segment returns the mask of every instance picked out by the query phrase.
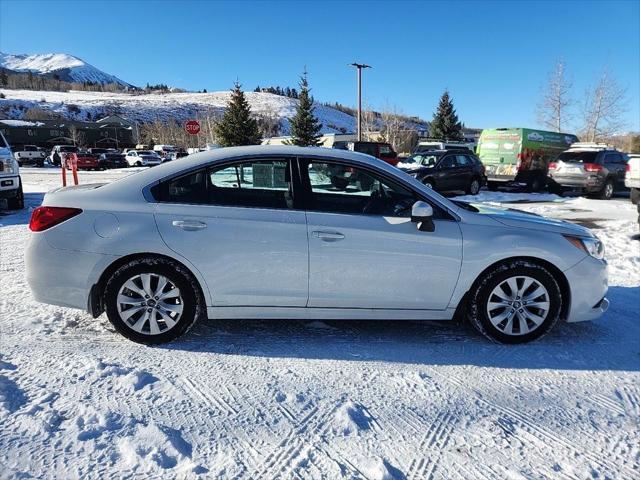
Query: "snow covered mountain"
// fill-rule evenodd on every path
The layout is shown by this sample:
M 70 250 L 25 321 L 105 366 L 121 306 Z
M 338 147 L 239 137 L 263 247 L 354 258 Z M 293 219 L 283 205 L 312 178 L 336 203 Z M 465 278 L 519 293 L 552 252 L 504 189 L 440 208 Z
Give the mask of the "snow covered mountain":
M 229 91 L 202 93 L 123 93 L 72 91 L 66 92 L 31 90 L 0 89 L 6 98 L 0 98 L 0 118 L 20 120 L 31 109 L 43 110 L 59 117 L 77 120 L 95 120 L 111 114 L 119 115 L 133 121 L 143 123 L 157 121 L 184 121 L 189 119 L 221 116 L 226 108 L 230 95 Z M 287 135 L 290 131 L 290 120 L 295 114 L 298 100 L 264 92 L 244 92 L 254 114 L 276 120 L 280 126 L 280 134 Z M 355 131 L 355 117 L 328 106 L 315 104 L 315 114 L 323 124 L 322 133 L 330 133 L 351 132 Z
M 39 54 L 11 54 L 0 52 L 0 68 L 22 73 L 29 72 L 39 75 L 50 76 L 57 75 L 60 80 L 71 82 L 83 82 L 88 81 L 101 84 L 116 83 L 123 86 L 130 86 L 130 84 L 87 63 L 77 57 L 67 54 L 61 53 Z

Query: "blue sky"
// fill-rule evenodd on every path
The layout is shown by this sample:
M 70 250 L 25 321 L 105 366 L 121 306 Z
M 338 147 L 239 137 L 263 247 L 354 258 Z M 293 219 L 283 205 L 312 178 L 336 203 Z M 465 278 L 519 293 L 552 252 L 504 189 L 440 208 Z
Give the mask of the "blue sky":
M 133 84 L 164 83 L 190 89 L 227 90 L 237 77 L 248 91 L 258 85 L 294 86 L 305 64 L 316 100 L 356 105 L 355 72 L 346 65 L 354 61 L 365 62 L 375 67 L 364 74 L 364 100 L 377 109 L 393 104 L 404 113 L 430 119 L 440 94 L 448 87 L 460 117 L 469 126 L 486 127 L 509 126 L 536 126 L 535 105 L 546 76 L 560 56 L 566 61 L 577 101 L 583 98 L 585 88 L 596 80 L 605 65 L 627 90 L 627 129 L 640 130 L 640 1 L 440 2 L 221 2 L 132 0 L 128 1 L 56 1 L 0 0 L 0 50 L 11 53 L 67 52 Z

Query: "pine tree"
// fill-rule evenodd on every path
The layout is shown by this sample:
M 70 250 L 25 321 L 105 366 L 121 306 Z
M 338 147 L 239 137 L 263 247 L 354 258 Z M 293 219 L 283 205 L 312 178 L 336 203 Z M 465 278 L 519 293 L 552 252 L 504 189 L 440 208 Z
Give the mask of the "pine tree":
M 314 115 L 313 97 L 309 96 L 309 90 L 306 70 L 301 77 L 300 84 L 299 101 L 295 116 L 290 120 L 291 124 L 291 132 L 292 138 L 288 143 L 293 145 L 304 146 L 318 146 L 322 143 L 318 140 L 321 136 L 320 132 L 322 125 Z
M 458 119 L 453 103 L 446 89 L 441 98 L 437 109 L 429 128 L 429 137 L 436 139 L 462 141 L 464 137 L 462 133 L 462 126 Z
M 217 140 L 218 144 L 224 147 L 260 144 L 261 139 L 256 120 L 251 117 L 251 112 L 250 107 L 245 97 L 240 84 L 236 82 L 231 93 L 231 97 L 226 110 L 221 120 L 215 127 L 214 133 Z

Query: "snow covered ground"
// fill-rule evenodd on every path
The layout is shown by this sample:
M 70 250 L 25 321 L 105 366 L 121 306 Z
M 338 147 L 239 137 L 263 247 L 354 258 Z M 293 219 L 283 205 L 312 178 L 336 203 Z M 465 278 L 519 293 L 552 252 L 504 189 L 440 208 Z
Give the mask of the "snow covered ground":
M 482 192 L 478 198 L 591 225 L 605 243 L 611 268 L 610 311 L 597 322 L 559 326 L 539 342 L 520 346 L 493 345 L 468 328 L 445 323 L 383 322 L 207 321 L 196 326 L 187 336 L 172 344 L 151 348 L 131 343 L 116 334 L 104 316 L 94 320 L 84 312 L 39 304 L 32 301 L 24 276 L 23 251 L 28 238 L 28 211 L 40 203 L 45 190 L 59 185 L 58 170 L 23 169 L 28 208 L 20 213 L 0 214 L 0 478 L 131 478 L 145 475 L 154 478 L 354 478 L 380 479 L 427 478 L 563 478 L 640 478 L 640 242 L 629 240 L 637 230 L 634 207 L 624 197 L 609 202 L 575 198 Z M 129 172 L 80 172 L 81 182 L 110 181 Z M 512 199 L 534 203 L 505 204 Z

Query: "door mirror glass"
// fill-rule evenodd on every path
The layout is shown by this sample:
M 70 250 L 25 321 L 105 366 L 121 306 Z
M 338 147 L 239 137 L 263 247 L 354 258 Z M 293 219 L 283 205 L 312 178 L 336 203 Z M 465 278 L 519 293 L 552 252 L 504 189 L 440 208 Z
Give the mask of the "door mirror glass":
M 433 221 L 433 210 L 432 206 L 427 203 L 423 201 L 417 201 L 412 205 L 411 217 L 411 221 L 417 223 L 418 230 L 432 232 L 435 228 Z

